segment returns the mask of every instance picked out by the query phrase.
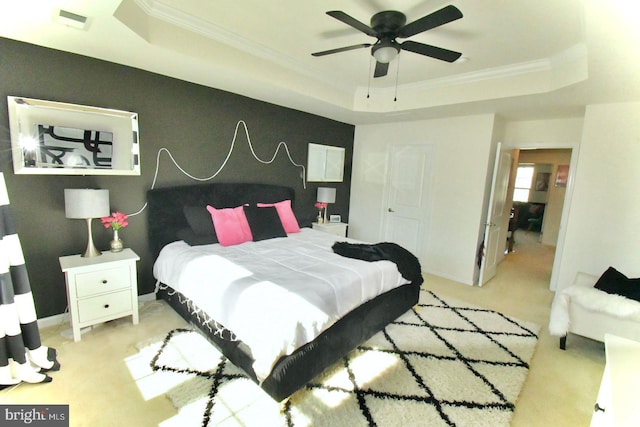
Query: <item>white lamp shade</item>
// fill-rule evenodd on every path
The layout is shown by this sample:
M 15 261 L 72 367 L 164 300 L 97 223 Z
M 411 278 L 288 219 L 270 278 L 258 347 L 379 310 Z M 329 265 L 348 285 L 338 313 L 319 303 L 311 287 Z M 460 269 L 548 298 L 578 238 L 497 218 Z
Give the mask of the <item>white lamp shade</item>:
M 65 203 L 65 217 L 72 219 L 79 219 L 100 218 L 110 215 L 109 190 L 103 189 L 64 189 Z
M 335 203 L 336 195 L 336 189 L 334 188 L 323 187 L 319 187 L 317 191 L 317 202 L 328 203 Z
M 383 63 L 388 63 L 392 61 L 398 54 L 398 50 L 394 47 L 390 46 L 382 47 L 376 49 L 373 53 L 373 55 L 378 62 Z

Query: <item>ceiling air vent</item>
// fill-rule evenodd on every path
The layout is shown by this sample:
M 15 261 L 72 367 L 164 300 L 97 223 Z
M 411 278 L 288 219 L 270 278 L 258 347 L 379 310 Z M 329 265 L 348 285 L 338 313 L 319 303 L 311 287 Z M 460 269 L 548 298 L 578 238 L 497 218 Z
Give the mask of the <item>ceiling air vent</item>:
M 64 25 L 83 30 L 87 28 L 88 24 L 88 17 L 84 16 L 60 9 L 56 17 L 56 22 Z

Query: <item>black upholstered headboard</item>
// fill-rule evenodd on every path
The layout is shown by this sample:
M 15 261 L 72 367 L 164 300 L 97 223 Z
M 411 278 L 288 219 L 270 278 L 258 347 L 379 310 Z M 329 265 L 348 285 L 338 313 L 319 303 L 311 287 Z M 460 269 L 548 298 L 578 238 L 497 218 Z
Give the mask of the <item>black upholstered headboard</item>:
M 147 191 L 147 213 L 149 242 L 154 259 L 158 255 L 163 246 L 178 239 L 176 233 L 188 225 L 183 209 L 186 206 L 204 206 L 208 204 L 219 209 L 239 206 L 246 203 L 250 204 L 261 203 L 274 203 L 289 199 L 294 207 L 295 192 L 293 188 L 267 184 L 245 183 L 215 183 L 211 184 L 198 184 L 155 189 Z

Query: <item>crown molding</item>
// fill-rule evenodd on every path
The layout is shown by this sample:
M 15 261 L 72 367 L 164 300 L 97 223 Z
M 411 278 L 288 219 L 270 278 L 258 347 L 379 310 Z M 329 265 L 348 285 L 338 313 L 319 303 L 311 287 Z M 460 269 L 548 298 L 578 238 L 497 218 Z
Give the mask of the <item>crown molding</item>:
M 249 54 L 269 61 L 289 70 L 326 83 L 350 95 L 352 88 L 342 84 L 335 79 L 331 79 L 309 67 L 303 65 L 291 57 L 262 44 L 215 24 L 179 10 L 158 0 L 134 0 L 137 5 L 149 16 L 224 44 L 236 48 Z
M 445 77 L 400 85 L 403 90 L 422 91 L 437 88 L 471 84 L 491 80 L 497 80 L 515 77 L 530 74 L 545 72 L 552 72 L 559 69 L 565 65 L 573 62 L 577 60 L 587 60 L 587 46 L 583 43 L 579 43 L 551 57 L 530 61 L 502 66 L 467 73 L 463 73 Z
M 263 59 L 290 71 L 315 80 L 323 82 L 350 96 L 356 96 L 366 90 L 365 86 L 352 87 L 341 83 L 340 79 L 332 79 L 301 63 L 295 59 L 263 44 L 247 38 L 239 34 L 193 15 L 186 13 L 167 4 L 160 0 L 132 0 L 146 15 L 234 48 L 256 57 Z M 551 74 L 572 62 L 579 61 L 587 58 L 587 49 L 585 43 L 580 43 L 551 57 L 476 71 L 411 83 L 402 84 L 398 86 L 399 91 L 415 93 L 450 87 L 476 84 L 489 81 L 497 81 L 529 75 L 534 76 L 544 73 Z M 380 88 L 379 91 L 392 90 L 391 88 Z

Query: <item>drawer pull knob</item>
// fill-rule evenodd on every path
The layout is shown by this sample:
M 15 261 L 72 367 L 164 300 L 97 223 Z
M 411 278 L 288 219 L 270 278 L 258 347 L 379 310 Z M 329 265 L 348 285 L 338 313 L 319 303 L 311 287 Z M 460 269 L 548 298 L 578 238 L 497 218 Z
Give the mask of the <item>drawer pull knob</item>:
M 103 279 L 102 282 L 102 284 L 106 284 L 108 281 L 105 279 Z
M 109 304 L 105 304 L 104 307 L 106 309 L 110 308 L 109 307 Z

